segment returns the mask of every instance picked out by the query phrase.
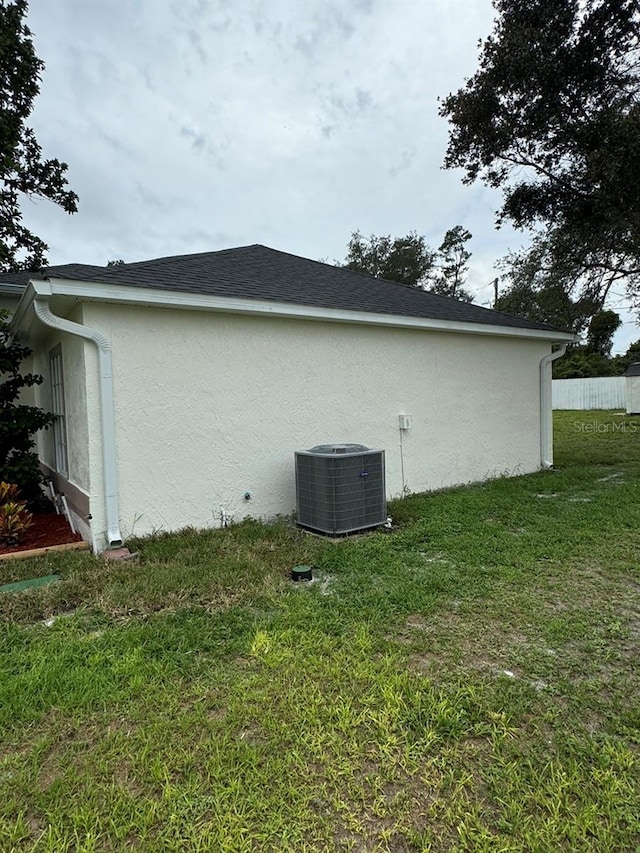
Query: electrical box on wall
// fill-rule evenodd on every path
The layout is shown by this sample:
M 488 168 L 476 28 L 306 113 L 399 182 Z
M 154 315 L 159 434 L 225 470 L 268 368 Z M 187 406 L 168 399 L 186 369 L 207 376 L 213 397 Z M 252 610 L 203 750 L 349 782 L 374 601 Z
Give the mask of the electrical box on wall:
M 399 417 L 399 426 L 400 430 L 410 430 L 412 423 L 412 419 L 410 415 L 400 414 Z

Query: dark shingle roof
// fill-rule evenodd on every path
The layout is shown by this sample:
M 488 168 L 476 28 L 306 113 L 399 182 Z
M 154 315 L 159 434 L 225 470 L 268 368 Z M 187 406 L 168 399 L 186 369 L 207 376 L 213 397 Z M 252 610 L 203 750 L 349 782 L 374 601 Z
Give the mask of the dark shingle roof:
M 104 269 L 97 266 L 71 263 L 73 264 L 60 265 L 49 267 L 37 272 L 19 271 L 0 274 L 0 284 L 22 285 L 26 286 L 30 279 L 42 280 L 48 277 L 65 277 L 77 279 L 91 279 L 92 275 Z
M 282 252 L 259 244 L 227 250 L 169 257 L 109 267 L 93 267 L 73 264 L 47 269 L 46 276 L 188 293 L 208 294 L 222 297 L 265 300 L 326 308 L 423 318 L 558 332 L 553 327 L 430 293 L 410 286 L 375 278 L 368 275 Z

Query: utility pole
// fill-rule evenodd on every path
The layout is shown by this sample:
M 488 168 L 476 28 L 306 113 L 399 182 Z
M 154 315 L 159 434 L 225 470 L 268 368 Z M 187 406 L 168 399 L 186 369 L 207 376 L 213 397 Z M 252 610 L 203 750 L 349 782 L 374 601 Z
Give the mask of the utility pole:
M 494 290 L 494 301 L 493 308 L 496 309 L 497 307 L 498 297 L 499 293 L 498 289 L 499 283 L 499 278 L 496 277 L 493 282 Z

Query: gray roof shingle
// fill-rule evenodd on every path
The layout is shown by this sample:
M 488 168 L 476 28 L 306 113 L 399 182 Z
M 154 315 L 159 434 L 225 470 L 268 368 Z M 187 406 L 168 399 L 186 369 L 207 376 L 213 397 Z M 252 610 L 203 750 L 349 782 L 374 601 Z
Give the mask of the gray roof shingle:
M 416 288 L 286 253 L 260 245 L 251 245 L 245 247 L 187 255 L 174 256 L 109 267 L 99 267 L 75 264 L 49 268 L 42 276 L 148 288 L 176 292 L 205 294 L 223 297 L 274 301 L 318 307 L 527 329 L 559 331 L 553 327 L 441 296 Z M 6 275 L 26 276 L 25 283 L 30 274 L 17 273 L 0 276 L 0 282 L 7 280 Z
M 90 279 L 92 275 L 103 270 L 103 268 L 97 266 L 71 263 L 72 264 L 61 265 L 49 267 L 37 272 L 22 271 L 11 272 L 0 274 L 0 284 L 21 285 L 27 286 L 29 279 L 42 280 L 49 277 L 61 277 L 79 279 Z

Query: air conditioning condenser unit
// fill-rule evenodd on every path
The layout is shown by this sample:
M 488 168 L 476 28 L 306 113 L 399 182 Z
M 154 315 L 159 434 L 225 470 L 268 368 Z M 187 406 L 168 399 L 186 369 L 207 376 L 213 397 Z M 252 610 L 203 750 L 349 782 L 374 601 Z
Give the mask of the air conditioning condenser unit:
M 359 444 L 325 444 L 295 454 L 297 524 L 302 527 L 329 535 L 342 535 L 383 525 L 387 520 L 385 478 L 385 455 L 383 450 L 374 450 Z

